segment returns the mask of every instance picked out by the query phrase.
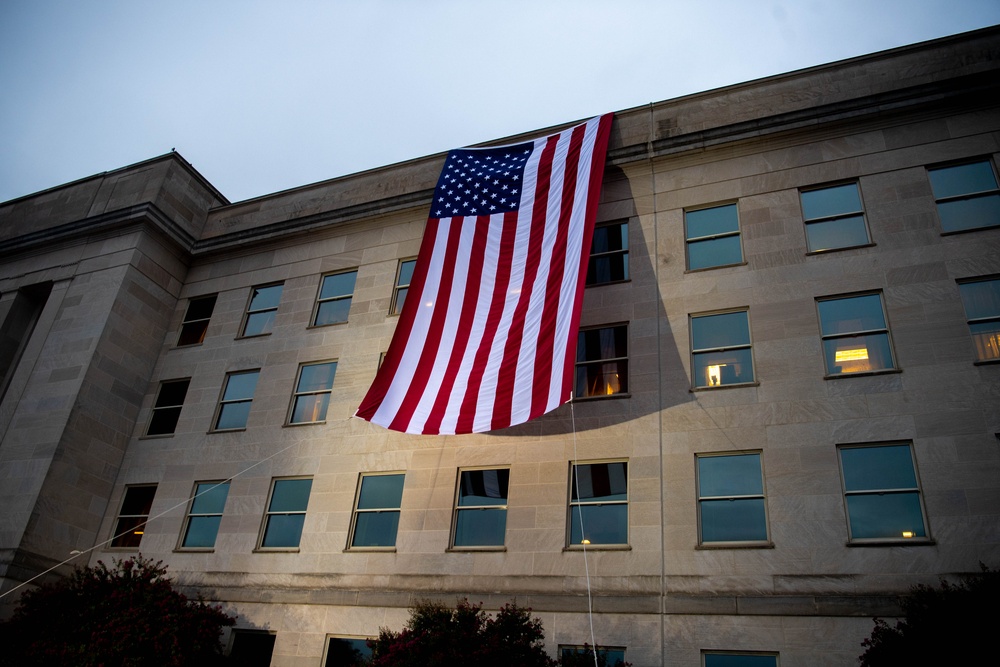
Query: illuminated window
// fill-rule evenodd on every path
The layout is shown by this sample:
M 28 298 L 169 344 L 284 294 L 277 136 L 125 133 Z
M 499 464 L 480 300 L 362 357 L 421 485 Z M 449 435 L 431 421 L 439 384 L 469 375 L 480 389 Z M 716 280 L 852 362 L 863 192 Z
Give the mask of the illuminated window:
M 150 512 L 157 485 L 139 485 L 126 487 L 110 546 L 116 548 L 129 548 L 134 549 L 139 547 Z
M 599 225 L 595 227 L 591 248 L 586 279 L 586 286 L 595 285 L 629 280 L 628 224 L 626 220 Z
M 204 340 L 217 298 L 216 294 L 191 299 L 182 323 L 177 346 L 187 346 L 201 344 Z
M 351 548 L 394 548 L 395 544 L 399 521 L 404 478 L 403 473 L 364 474 L 360 477 L 349 543 Z
M 733 203 L 727 205 L 684 211 L 688 269 L 693 270 L 740 264 L 743 260 L 737 210 L 737 205 Z
M 573 646 L 559 645 L 560 665 L 581 665 L 586 664 L 591 665 L 595 664 L 593 648 L 589 646 L 577 645 Z M 625 663 L 625 647 L 613 647 L 597 646 L 597 652 L 598 664 L 608 667 L 624 667 Z
M 628 496 L 627 461 L 605 463 L 573 464 L 571 468 L 571 485 L 569 545 L 574 546 L 583 544 L 592 545 L 623 545 L 628 543 Z
M 807 239 L 808 251 L 814 252 L 862 246 L 870 243 L 869 236 L 858 186 L 855 182 L 825 188 L 802 191 L 800 194 Z
M 609 327 L 582 329 L 579 331 L 576 357 L 576 378 L 574 398 L 609 396 L 628 392 L 628 328 L 626 324 Z
M 272 330 L 277 310 L 283 289 L 283 284 L 261 286 L 252 288 L 250 300 L 247 308 L 241 333 L 242 337 L 249 337 L 269 334 Z
M 325 667 L 362 667 L 367 664 L 373 652 L 368 645 L 369 638 L 351 637 L 339 637 L 329 636 L 327 642 L 326 655 L 323 663 Z
M 510 469 L 490 469 L 460 471 L 455 510 L 453 546 L 459 548 L 487 547 L 504 546 Z
M 229 482 L 200 482 L 195 485 L 194 496 L 191 501 L 182 534 L 181 547 L 193 549 L 209 549 L 214 547 L 229 489 Z
M 347 322 L 357 278 L 357 271 L 350 271 L 327 275 L 322 278 L 313 321 L 314 327 Z
M 936 202 L 943 233 L 964 231 L 992 227 L 1000 225 L 1000 192 L 992 164 L 988 160 L 984 161 L 939 168 L 929 169 L 928 173 Z
M 973 340 L 977 361 L 1000 361 L 1000 278 L 959 283 L 959 287 Z
M 245 429 L 252 401 L 259 376 L 259 370 L 250 370 L 231 373 L 227 374 L 223 392 L 216 413 L 213 430 L 232 430 Z
M 325 421 L 337 365 L 336 361 L 301 365 L 295 390 L 293 394 L 288 423 L 293 424 L 299 424 L 320 423 Z
M 841 446 L 839 450 L 850 540 L 854 542 L 868 540 L 918 540 L 928 538 L 911 445 L 907 444 L 887 444 L 870 446 Z
M 715 387 L 750 383 L 754 381 L 754 374 L 748 312 L 741 310 L 707 315 L 692 315 L 690 319 L 692 352 L 692 367 L 695 387 Z
M 834 376 L 891 370 L 896 368 L 881 295 L 875 293 L 817 300 L 827 376 Z
M 267 511 L 266 511 L 260 537 L 259 548 L 263 549 L 272 548 L 295 548 L 299 546 L 312 484 L 312 478 L 286 478 L 273 480 Z
M 778 667 L 778 653 L 762 653 L 756 652 L 750 653 L 715 651 L 703 651 L 702 656 L 704 667 Z
M 390 314 L 397 315 L 401 313 L 412 279 L 415 265 L 417 259 L 400 260 L 397 275 Z
M 150 436 L 159 435 L 169 435 L 174 433 L 183 405 L 189 385 L 191 379 L 165 380 L 160 385 L 147 428 L 146 435 Z
M 700 543 L 768 543 L 768 531 L 760 453 L 721 454 L 697 456 L 698 507 Z

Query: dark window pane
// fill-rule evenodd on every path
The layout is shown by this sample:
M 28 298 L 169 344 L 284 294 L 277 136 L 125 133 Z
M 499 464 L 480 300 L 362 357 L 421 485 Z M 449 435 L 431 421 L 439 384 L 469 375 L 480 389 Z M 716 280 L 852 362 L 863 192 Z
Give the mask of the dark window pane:
M 156 399 L 154 407 L 173 406 L 179 406 L 183 404 L 190 381 L 186 379 L 185 380 L 166 382 L 161 384 L 158 395 Z
M 248 401 L 241 402 L 222 404 L 219 409 L 219 416 L 215 428 L 216 430 L 237 429 L 241 429 L 246 427 L 247 422 L 252 403 Z
M 705 667 L 777 667 L 777 657 L 772 655 L 736 654 L 705 654 Z
M 391 508 L 396 509 L 400 508 L 404 477 L 403 473 L 396 475 L 375 475 L 365 476 L 362 481 L 362 485 L 358 505 L 358 509 L 372 509 Z
M 372 651 L 368 646 L 366 639 L 346 638 L 331 637 L 329 643 L 325 667 L 362 667 L 367 659 L 371 657 Z
M 398 527 L 399 511 L 380 511 L 378 512 L 363 512 L 357 513 L 354 537 L 352 543 L 352 547 L 391 547 L 395 546 L 396 535 Z
M 750 495 L 763 495 L 763 489 L 759 454 L 728 456 L 704 456 L 698 458 L 699 491 L 700 497 Z
M 764 541 L 767 537 L 764 498 L 756 499 L 739 499 L 707 500 L 701 501 L 702 540 L 708 542 Z
M 803 213 L 806 220 L 857 213 L 862 212 L 862 206 L 856 183 L 851 183 L 838 186 L 803 192 L 801 194 Z
M 318 305 L 316 319 L 314 325 L 319 326 L 347 322 L 352 301 L 351 297 L 323 302 Z
M 750 336 L 747 312 L 733 312 L 707 316 L 694 317 L 691 321 L 693 349 L 697 350 L 750 345 Z
M 265 632 L 234 630 L 232 648 L 228 661 L 222 664 L 233 667 L 270 667 L 275 640 L 276 636 Z
M 461 474 L 461 480 L 459 494 L 459 506 L 506 505 L 507 499 L 510 470 L 506 469 L 490 470 L 464 471 Z
M 246 324 L 243 335 L 247 337 L 266 334 L 271 332 L 276 314 L 275 310 L 248 314 Z
M 869 244 L 868 234 L 862 215 L 834 220 L 807 224 L 806 228 L 809 252 L 814 252 L 831 249 L 846 248 Z
M 690 239 L 738 231 L 737 204 L 730 204 L 711 208 L 685 212 L 686 236 Z
M 753 382 L 754 378 L 752 362 L 752 355 L 749 347 L 721 352 L 696 353 L 693 358 L 694 366 L 693 370 L 696 387 L 708 387 Z
M 206 334 L 209 322 L 207 319 L 199 321 L 183 324 L 179 337 L 177 345 L 182 346 L 194 345 L 202 343 Z
M 928 172 L 935 198 L 940 199 L 974 193 L 989 191 L 997 189 L 997 182 L 989 161 L 975 163 L 931 170 Z
M 215 513 L 222 514 L 229 491 L 229 483 L 199 483 L 196 488 L 196 496 L 193 501 L 191 511 L 194 514 L 206 514 Z
M 127 487 L 121 510 L 121 515 L 148 515 L 156 492 L 156 486 L 140 486 L 136 487 Z
M 619 224 L 605 225 L 597 226 L 594 231 L 593 239 L 591 249 L 591 254 L 624 250 L 628 249 L 628 223 L 621 223 Z
M 586 285 L 591 285 L 625 280 L 629 279 L 629 254 L 617 254 L 590 258 L 586 280 Z
M 117 522 L 115 530 L 115 536 L 111 543 L 111 547 L 134 548 L 139 547 L 141 542 L 143 529 L 148 517 L 142 516 L 140 517 L 122 517 Z
M 268 309 L 274 309 L 278 307 L 283 288 L 283 285 L 274 285 L 272 286 L 254 288 L 252 294 L 250 305 L 248 310 L 253 311 Z
M 504 539 L 507 511 L 503 509 L 469 509 L 458 511 L 456 517 L 455 546 L 500 546 L 504 545 Z
M 941 202 L 937 204 L 943 232 L 952 232 L 1000 225 L 1000 195 L 993 194 L 970 199 Z
M 571 518 L 571 544 L 577 545 L 582 543 L 584 534 L 591 544 L 627 544 L 628 536 L 628 504 L 612 504 L 610 505 L 577 505 L 572 507 Z M 581 532 L 581 511 L 583 520 L 583 532 Z
M 958 284 L 968 320 L 974 319 L 1000 317 L 1000 280 L 987 280 Z
M 223 396 L 223 400 L 228 401 L 246 399 L 252 399 L 259 376 L 259 371 L 253 371 L 251 372 L 230 374 L 227 379 L 226 388 Z
M 274 486 L 269 508 L 269 512 L 305 511 L 307 507 L 312 481 L 311 479 L 294 479 L 292 480 L 276 480 Z
M 183 542 L 183 547 L 192 548 L 210 548 L 214 547 L 219 528 L 221 521 L 221 516 L 193 516 L 189 518 L 188 527 Z
M 627 500 L 627 462 L 621 462 L 597 464 L 582 464 L 574 467 L 572 483 L 572 500 L 600 501 Z
M 733 235 L 714 239 L 690 242 L 687 247 L 688 255 L 688 268 L 692 270 L 742 263 L 742 254 L 739 235 Z
M 826 365 L 829 374 L 846 374 L 890 369 L 895 368 L 887 333 L 867 335 L 823 340 Z
M 290 422 L 295 424 L 304 423 L 320 422 L 325 420 L 330 396 L 327 392 L 320 394 L 312 394 L 296 397 L 294 401 L 292 413 Z
M 302 366 L 296 391 L 300 393 L 303 392 L 329 390 L 333 385 L 337 365 L 334 361 L 329 363 L 315 364 Z
M 192 299 L 189 304 L 184 320 L 189 321 L 210 318 L 213 313 L 217 299 L 217 295 L 210 296 Z
M 852 539 L 926 537 L 918 492 L 903 493 L 868 494 L 848 495 L 847 502 L 851 528 Z
M 818 302 L 822 331 L 823 336 L 829 335 L 886 329 L 886 324 L 881 304 L 881 297 L 877 294 L 871 294 L 847 298 L 823 300 Z
M 577 358 L 578 362 L 627 357 L 627 348 L 628 334 L 626 325 L 596 329 L 586 329 L 580 331 L 578 337 Z
M 606 660 L 602 663 L 607 667 L 622 667 L 624 663 L 625 652 L 624 649 L 607 649 L 599 647 L 597 651 L 598 657 Z M 567 660 L 572 657 L 586 655 L 587 664 L 593 663 L 593 650 L 589 648 L 585 649 L 581 647 L 562 647 L 560 652 L 562 661 Z M 572 664 L 580 664 L 577 661 Z
M 171 408 L 161 408 L 153 411 L 147 431 L 147 435 L 164 435 L 174 433 L 181 411 L 181 407 L 173 407 Z
M 268 516 L 267 522 L 261 547 L 298 547 L 306 514 L 273 514 Z
M 898 489 L 915 489 L 917 485 L 913 467 L 911 451 L 909 445 L 893 445 L 872 447 L 845 447 L 840 450 L 843 468 L 845 487 L 847 491 L 856 491 Z
M 351 272 L 325 276 L 321 288 L 320 299 L 327 299 L 335 297 L 340 297 L 352 295 L 355 288 L 357 272 Z

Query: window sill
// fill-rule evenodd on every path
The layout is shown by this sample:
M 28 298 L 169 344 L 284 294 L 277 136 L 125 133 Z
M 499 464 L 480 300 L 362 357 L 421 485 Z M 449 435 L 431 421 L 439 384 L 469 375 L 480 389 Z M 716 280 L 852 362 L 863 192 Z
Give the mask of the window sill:
M 592 396 L 574 397 L 572 400 L 573 403 L 593 401 L 630 398 L 631 394 L 628 392 L 617 392 L 619 393 L 596 395 Z
M 887 369 L 872 371 L 853 373 L 829 374 L 823 376 L 823 380 L 831 380 L 854 377 L 867 377 L 879 375 L 895 374 L 902 373 L 901 369 L 896 368 L 892 369 Z
M 299 553 L 300 549 L 299 547 L 259 547 L 253 550 L 253 553 Z
M 752 382 L 738 383 L 726 384 L 714 386 L 708 386 L 694 387 L 689 390 L 691 392 L 712 391 L 724 389 L 754 387 L 761 385 L 759 381 L 754 381 Z
M 195 343 L 184 345 L 176 345 L 171 349 L 186 349 L 199 347 L 205 344 L 201 342 L 199 343 Z
M 453 546 L 446 549 L 446 552 L 451 553 L 467 553 L 484 552 L 491 553 L 506 552 L 507 550 L 505 546 L 501 545 L 495 546 Z
M 327 423 L 325 419 L 324 421 L 306 422 L 302 422 L 288 423 L 281 425 L 284 427 L 296 427 L 318 425 L 322 425 Z
M 248 335 L 242 335 L 238 336 L 233 340 L 243 340 L 257 338 L 267 337 L 272 335 L 272 332 L 266 332 L 268 333 L 255 334 L 247 336 Z
M 737 549 L 775 549 L 774 542 L 766 541 L 768 542 L 730 542 L 704 543 L 696 545 L 695 550 L 701 550 Z
M 805 256 L 814 256 L 855 249 L 873 247 L 877 245 L 874 241 L 869 243 L 851 246 L 838 247 L 812 251 L 807 251 Z
M 237 432 L 245 432 L 248 428 L 244 426 L 239 428 L 219 429 L 213 429 L 207 432 L 207 434 L 232 433 Z
M 367 546 L 357 546 L 355 547 L 349 547 L 343 550 L 344 553 L 361 552 L 365 552 L 369 553 L 373 552 L 390 553 L 396 553 L 396 546 L 389 547 Z
M 887 547 L 910 546 L 936 546 L 936 541 L 931 538 L 875 538 L 877 539 L 848 541 L 846 547 Z
M 742 262 L 705 267 L 694 269 L 686 269 L 684 273 L 687 274 L 697 273 L 719 269 L 724 268 L 743 266 L 749 265 L 747 261 L 740 261 Z
M 604 551 L 631 551 L 631 546 L 628 544 L 601 544 L 579 545 L 575 544 L 573 545 L 569 545 L 563 548 L 563 552 L 581 551 L 593 551 L 597 550 Z
M 991 365 L 1000 364 L 1000 357 L 995 359 L 979 360 L 973 362 L 973 366 L 984 366 Z
M 173 550 L 174 553 L 214 553 L 215 550 L 214 547 L 178 547 Z
M 948 236 L 952 235 L 985 230 L 995 229 L 1000 228 L 1000 225 L 994 225 L 996 224 L 979 227 L 974 227 L 965 229 L 955 230 L 942 230 L 941 236 Z
M 324 324 L 313 324 L 306 327 L 307 330 L 314 329 L 320 329 L 329 327 L 333 327 L 347 325 L 349 322 L 346 320 L 343 321 Z
M 150 434 L 139 436 L 139 440 L 148 440 L 156 439 L 171 438 L 176 434 L 172 432 L 167 434 Z

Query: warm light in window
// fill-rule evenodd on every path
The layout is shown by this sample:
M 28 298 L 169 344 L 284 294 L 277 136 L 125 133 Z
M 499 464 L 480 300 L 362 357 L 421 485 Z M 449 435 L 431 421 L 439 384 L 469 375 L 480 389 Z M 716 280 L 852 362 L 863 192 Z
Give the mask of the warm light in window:
M 901 535 L 905 538 L 911 538 L 915 535 L 913 531 L 903 531 Z
M 144 531 L 140 530 L 135 530 L 133 534 L 138 535 L 143 535 L 144 533 Z
M 591 543 L 590 540 L 586 539 L 583 539 L 581 543 L 585 545 L 589 545 Z
M 837 350 L 835 354 L 835 363 L 841 363 L 848 361 L 866 360 L 869 358 L 867 348 L 860 348 L 856 349 L 851 349 Z
M 720 364 L 718 365 L 709 365 L 707 368 L 708 386 L 717 386 L 721 385 L 721 368 L 727 366 L 727 364 Z

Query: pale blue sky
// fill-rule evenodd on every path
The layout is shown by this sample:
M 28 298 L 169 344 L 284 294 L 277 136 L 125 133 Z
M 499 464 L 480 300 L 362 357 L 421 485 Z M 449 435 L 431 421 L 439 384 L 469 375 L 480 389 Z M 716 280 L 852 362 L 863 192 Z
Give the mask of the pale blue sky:
M 232 202 L 387 164 L 534 129 L 1000 23 L 998 0 L 816 0 L 588 1 L 329 1 L 173 0 L 166 2 L 131 0 L 0 0 L 0 202 L 177 149 Z

